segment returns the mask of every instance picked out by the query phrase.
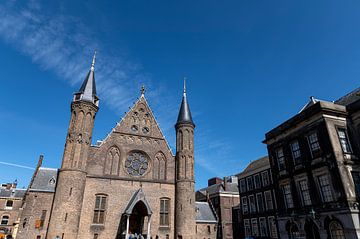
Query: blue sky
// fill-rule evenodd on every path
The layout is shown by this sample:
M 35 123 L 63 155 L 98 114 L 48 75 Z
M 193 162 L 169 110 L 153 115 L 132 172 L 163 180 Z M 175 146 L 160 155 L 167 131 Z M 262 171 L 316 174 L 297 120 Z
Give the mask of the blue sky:
M 33 172 L 30 168 L 35 167 L 39 154 L 44 154 L 44 167 L 60 167 L 70 113 L 70 103 L 73 93 L 78 89 L 88 70 L 94 49 L 98 50 L 96 69 L 96 78 L 101 107 L 96 118 L 93 138 L 94 142 L 103 139 L 139 96 L 140 85 L 145 84 L 147 89 L 146 96 L 169 143 L 174 150 L 174 127 L 182 94 L 182 78 L 186 75 L 189 101 L 196 127 L 196 174 L 197 188 L 205 186 L 209 177 L 224 176 L 240 172 L 249 162 L 266 154 L 266 147 L 261 143 L 265 133 L 298 112 L 310 96 L 333 101 L 359 86 L 360 70 L 360 2 L 356 0 L 281 1 L 241 0 L 217 1 L 213 0 L 183 1 L 146 0 L 123 1 L 77 1 L 5 0 L 0 2 L 0 80 L 1 84 L 0 103 L 0 182 L 12 181 L 17 178 L 21 186 L 27 186 Z M 5 164 L 15 164 L 26 167 L 17 167 Z

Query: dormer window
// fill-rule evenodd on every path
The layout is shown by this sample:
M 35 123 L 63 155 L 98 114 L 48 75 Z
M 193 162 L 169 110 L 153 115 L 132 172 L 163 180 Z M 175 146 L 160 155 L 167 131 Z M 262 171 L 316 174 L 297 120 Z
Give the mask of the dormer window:
M 6 203 L 5 209 L 12 209 L 13 207 L 13 200 L 7 200 Z

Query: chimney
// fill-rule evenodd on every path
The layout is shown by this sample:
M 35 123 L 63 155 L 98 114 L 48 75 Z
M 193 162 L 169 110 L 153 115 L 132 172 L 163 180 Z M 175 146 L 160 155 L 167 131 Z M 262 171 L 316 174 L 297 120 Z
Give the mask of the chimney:
M 224 181 L 222 179 L 218 177 L 213 177 L 215 178 L 210 178 L 208 181 L 208 186 L 211 186 L 216 184 L 220 184 Z

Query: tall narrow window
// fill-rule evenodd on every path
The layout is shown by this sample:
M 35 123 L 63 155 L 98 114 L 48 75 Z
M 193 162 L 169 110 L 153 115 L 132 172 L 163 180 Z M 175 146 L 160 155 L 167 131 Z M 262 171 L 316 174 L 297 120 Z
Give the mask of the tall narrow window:
M 256 194 L 257 206 L 258 212 L 263 212 L 264 210 L 264 206 L 262 193 L 258 193 Z
M 162 198 L 161 200 L 160 198 L 160 226 L 167 227 L 169 226 L 169 204 L 170 200 L 166 198 Z
M 282 148 L 278 148 L 276 151 L 276 156 L 279 170 L 282 171 L 280 170 L 285 170 L 286 166 L 285 163 L 285 159 L 284 155 L 283 150 Z
M 265 191 L 264 194 L 265 200 L 266 210 L 272 210 L 273 208 L 273 202 L 272 198 L 271 191 Z
M 268 171 L 265 171 L 261 173 L 262 179 L 262 183 L 263 187 L 265 187 L 269 185 L 270 184 Z
M 9 216 L 7 215 L 3 215 L 5 216 L 2 216 L 1 220 L 1 224 L 0 225 L 8 225 L 9 221 Z
M 352 175 L 355 187 L 355 193 L 357 198 L 360 198 L 360 172 L 356 171 L 352 171 L 351 173 Z
M 248 212 L 248 208 L 247 197 L 243 197 L 241 198 L 242 206 L 242 210 L 243 214 L 247 214 Z
M 339 127 L 338 131 L 338 134 L 341 146 L 344 153 L 351 153 L 351 149 L 349 141 L 346 130 L 345 129 L 341 129 Z
M 253 218 L 252 220 L 251 218 L 252 231 L 252 235 L 255 236 L 259 236 L 258 223 L 257 218 Z
M 95 206 L 94 210 L 93 223 L 96 224 L 104 224 L 105 220 L 106 205 L 107 201 L 107 196 L 105 195 L 96 195 Z
M 247 183 L 247 187 L 249 191 L 254 189 L 253 181 L 252 177 L 248 177 L 247 179 L 246 177 Z
M 244 222 L 244 227 L 245 235 L 246 237 L 251 235 L 251 232 L 250 223 L 249 219 L 245 219 Z
M 333 196 L 331 187 L 330 182 L 328 176 L 329 175 L 322 175 L 318 177 L 318 180 L 320 188 L 322 198 L 324 202 L 329 202 L 333 201 Z
M 260 232 L 260 236 L 264 237 L 268 235 L 267 231 L 266 218 L 262 217 L 263 218 L 259 218 L 259 224 Z
M 41 216 L 40 219 L 40 227 L 43 227 L 44 225 L 45 220 L 46 218 L 47 210 L 42 210 Z
M 283 185 L 282 187 L 286 208 L 293 208 L 294 204 L 293 206 L 293 200 L 291 190 L 290 184 L 285 184 L 287 185 Z
M 320 150 L 320 145 L 318 139 L 317 133 L 315 132 L 314 132 L 310 134 L 307 138 L 309 146 L 311 151 L 312 157 L 315 157 Z
M 250 213 L 256 213 L 256 206 L 255 199 L 254 195 L 249 195 L 251 196 L 248 196 L 249 201 Z
M 277 229 L 275 219 L 272 215 L 271 217 L 268 217 L 268 221 L 270 234 L 271 238 L 278 238 Z
M 305 206 L 311 205 L 311 201 L 309 189 L 307 180 L 301 180 L 300 182 L 299 180 L 299 185 L 300 193 L 302 201 L 302 204 Z
M 331 237 L 331 239 L 345 239 L 344 231 L 342 226 L 337 222 L 336 221 L 332 221 L 329 225 L 329 230 Z
M 290 146 L 295 166 L 296 165 L 300 163 L 301 163 L 301 156 L 300 147 L 298 141 L 292 141 L 294 142 L 290 143 Z
M 246 183 L 245 179 L 241 179 L 240 182 L 240 191 L 241 193 L 246 192 Z
M 257 189 L 261 187 L 261 181 L 260 174 L 256 174 L 255 176 L 254 174 L 254 181 L 255 189 Z

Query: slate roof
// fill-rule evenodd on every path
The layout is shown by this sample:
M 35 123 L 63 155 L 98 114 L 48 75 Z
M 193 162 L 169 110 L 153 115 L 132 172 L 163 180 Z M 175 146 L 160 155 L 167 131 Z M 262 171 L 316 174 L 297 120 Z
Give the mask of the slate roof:
M 31 185 L 29 191 L 34 191 L 51 192 L 55 192 L 56 183 L 57 181 L 58 169 L 50 168 L 44 168 L 40 167 L 36 174 L 36 175 Z
M 226 191 L 223 183 L 218 183 L 220 184 L 214 184 L 205 188 L 200 189 L 199 192 L 205 195 L 206 195 L 206 191 L 209 195 L 212 195 L 218 193 L 238 193 L 238 184 L 234 183 L 226 183 Z
M 145 195 L 142 189 L 143 188 L 141 188 L 136 191 L 135 191 L 130 200 L 125 210 L 125 213 L 129 215 L 132 214 L 133 209 L 138 202 L 141 201 L 143 202 L 146 208 L 148 215 L 151 215 L 152 213 L 152 211 L 145 197 Z
M 346 106 L 351 104 L 355 102 L 356 101 L 360 100 L 360 87 L 358 87 L 358 88 L 354 90 L 346 95 L 335 101 L 334 103 Z
M 190 123 L 190 124 L 194 125 L 194 122 L 193 122 L 190 110 L 190 108 L 187 101 L 187 97 L 186 93 L 185 82 L 184 83 L 184 91 L 182 100 L 180 108 L 178 117 L 176 125 L 177 124 L 186 123 Z
M 22 199 L 26 192 L 26 189 L 20 189 L 16 188 L 8 189 L 4 188 L 0 188 L 0 198 L 17 198 Z
M 250 173 L 252 174 L 257 172 L 258 169 L 265 170 L 262 168 L 269 167 L 270 167 L 269 159 L 268 156 L 263 156 L 265 157 L 262 157 L 249 163 L 247 167 L 240 173 L 237 175 L 240 179 L 241 178 L 248 175 Z
M 199 223 L 207 223 L 216 224 L 217 222 L 216 218 L 213 212 L 210 207 L 209 203 L 207 202 L 195 202 L 196 212 L 196 222 Z

